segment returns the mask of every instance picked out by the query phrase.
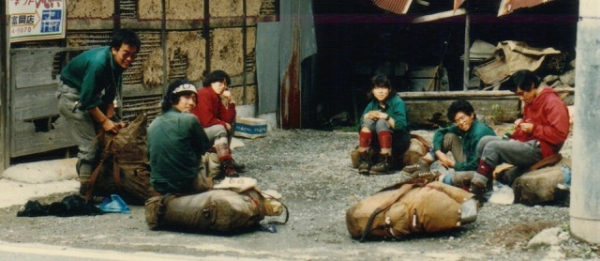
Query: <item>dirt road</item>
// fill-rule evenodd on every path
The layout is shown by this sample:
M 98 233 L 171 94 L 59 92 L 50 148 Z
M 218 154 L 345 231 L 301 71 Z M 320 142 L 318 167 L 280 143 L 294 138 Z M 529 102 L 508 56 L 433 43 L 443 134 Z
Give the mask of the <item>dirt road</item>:
M 350 238 L 346 229 L 345 214 L 348 208 L 360 200 L 397 181 L 400 175 L 376 176 L 360 176 L 350 165 L 349 153 L 356 145 L 357 137 L 356 133 L 327 132 L 311 130 L 286 131 L 274 130 L 266 137 L 253 140 L 243 140 L 246 146 L 235 149 L 234 156 L 237 161 L 246 163 L 248 171 L 243 175 L 256 178 L 261 189 L 274 189 L 281 193 L 291 215 L 288 224 L 278 226 L 277 234 L 259 231 L 231 236 L 205 235 L 163 231 L 150 231 L 145 224 L 143 206 L 131 206 L 132 214 L 108 214 L 97 216 L 16 218 L 19 206 L 0 208 L 0 241 L 49 244 L 75 248 L 86 248 L 127 252 L 148 252 L 192 256 L 200 258 L 217 256 L 254 259 L 281 260 L 414 260 L 559 260 L 573 258 L 598 259 L 598 246 L 578 242 L 568 236 L 569 212 L 568 207 L 487 204 L 481 209 L 477 221 L 452 232 L 431 236 L 412 237 L 397 241 L 381 241 L 361 243 Z M 563 231 L 561 240 L 556 245 L 527 248 L 528 241 L 541 230 L 556 227 Z M 72 190 L 68 192 L 46 197 L 41 202 L 50 203 L 76 191 Z M 416 132 L 430 139 L 432 132 Z M 569 142 L 563 150 L 570 155 Z

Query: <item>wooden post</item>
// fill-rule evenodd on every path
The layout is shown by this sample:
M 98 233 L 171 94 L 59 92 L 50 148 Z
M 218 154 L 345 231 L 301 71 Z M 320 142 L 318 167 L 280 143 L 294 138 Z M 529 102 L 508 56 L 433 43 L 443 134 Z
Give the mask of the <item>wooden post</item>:
M 169 64 L 167 60 L 168 58 L 167 52 L 168 52 L 167 42 L 166 25 L 166 0 L 161 0 L 162 13 L 161 20 L 161 44 L 163 51 L 163 55 L 162 60 L 163 64 L 162 68 L 163 78 L 163 89 L 164 89 L 163 93 L 166 93 L 168 88 L 168 83 L 167 66 L 169 66 Z
M 243 39 L 242 40 L 242 46 L 243 52 L 242 50 L 243 57 L 242 55 L 243 60 L 242 79 L 243 83 L 242 88 L 242 99 L 241 104 L 247 104 L 246 91 L 247 84 L 246 65 L 247 60 L 246 56 L 247 42 L 247 4 L 246 0 L 243 0 L 243 16 L 242 35 Z
M 468 90 L 470 78 L 470 16 L 468 13 L 465 17 L 464 48 L 464 69 L 463 86 L 463 90 L 466 91 Z
M 0 23 L 0 61 L 1 59 L 0 68 L 0 146 L 0 173 L 4 171 L 10 164 L 10 159 L 9 155 L 10 149 L 8 137 L 9 136 L 8 129 L 9 124 L 8 117 L 8 99 L 7 95 L 9 86 L 9 57 L 10 41 L 8 32 L 9 30 L 9 20 L 10 20 L 8 12 L 8 1 L 4 1 L 0 6 L 0 16 L 2 19 Z

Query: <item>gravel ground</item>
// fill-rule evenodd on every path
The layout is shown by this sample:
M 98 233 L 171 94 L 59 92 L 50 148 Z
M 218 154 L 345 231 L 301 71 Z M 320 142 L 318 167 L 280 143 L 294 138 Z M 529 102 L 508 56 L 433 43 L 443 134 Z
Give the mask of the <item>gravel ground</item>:
M 432 236 L 416 236 L 396 241 L 378 241 L 362 243 L 350 238 L 345 225 L 345 213 L 348 208 L 360 200 L 397 181 L 399 177 L 398 173 L 385 176 L 361 176 L 351 167 L 349 153 L 357 144 L 357 133 L 331 132 L 311 130 L 272 130 L 267 137 L 244 141 L 245 146 L 236 149 L 234 155 L 237 161 L 245 163 L 248 171 L 243 175 L 256 178 L 261 189 L 274 189 L 280 192 L 290 212 L 290 219 L 287 224 L 278 226 L 277 234 L 257 231 L 230 236 L 204 235 L 165 231 L 149 231 L 145 223 L 143 206 L 131 206 L 132 214 L 109 214 L 98 216 L 16 218 L 19 205 L 0 209 L 0 241 L 52 244 L 80 248 L 103 249 L 130 252 L 144 251 L 195 256 L 199 257 L 218 256 L 248 259 L 296 260 L 395 260 L 400 259 L 441 260 L 529 260 L 598 259 L 598 246 L 580 242 L 567 236 L 558 245 L 527 248 L 527 241 L 544 228 L 556 227 L 568 232 L 569 222 L 569 211 L 568 207 L 487 204 L 481 209 L 476 222 L 465 226 L 455 231 Z M 62 193 L 39 200 L 46 203 L 59 200 L 67 194 Z M 432 131 L 414 131 L 431 141 Z M 570 139 L 563 150 L 563 155 L 570 156 Z

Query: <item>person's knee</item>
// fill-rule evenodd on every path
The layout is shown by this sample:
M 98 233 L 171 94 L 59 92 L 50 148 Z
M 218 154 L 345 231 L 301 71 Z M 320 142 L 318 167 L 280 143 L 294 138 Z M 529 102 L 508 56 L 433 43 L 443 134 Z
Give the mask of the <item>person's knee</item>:
M 388 122 L 383 119 L 378 119 L 375 125 L 377 132 L 384 131 L 390 131 L 390 126 Z
M 443 145 L 443 149 L 447 151 L 448 149 L 452 147 L 452 145 L 454 142 L 459 141 L 460 143 L 460 139 L 456 134 L 452 133 L 446 133 L 444 136 Z
M 360 131 L 361 132 L 369 133 L 372 131 L 367 127 L 362 127 Z

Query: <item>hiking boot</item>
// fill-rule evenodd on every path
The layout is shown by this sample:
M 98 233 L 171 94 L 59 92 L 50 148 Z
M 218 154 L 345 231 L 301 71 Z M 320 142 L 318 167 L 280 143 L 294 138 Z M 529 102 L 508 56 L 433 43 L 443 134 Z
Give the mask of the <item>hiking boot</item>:
M 403 171 L 410 174 L 414 173 L 418 171 L 429 171 L 430 169 L 430 163 L 421 158 L 420 158 L 418 162 L 414 164 L 406 166 L 401 170 Z
M 429 171 L 418 171 L 414 173 L 413 172 L 413 177 L 416 178 L 425 179 L 429 182 L 431 182 L 437 179 L 440 175 L 441 174 L 437 171 L 431 171 L 427 170 Z
M 80 182 L 79 195 L 85 198 L 88 190 L 89 188 L 89 182 L 87 181 L 82 181 Z
M 238 172 L 234 169 L 233 164 L 233 159 L 227 158 L 229 159 L 225 159 L 222 163 L 222 171 L 225 177 L 239 177 L 239 176 Z
M 389 174 L 391 164 L 391 160 L 392 156 L 387 154 L 379 154 L 379 162 L 372 166 L 369 172 L 372 175 L 376 175 Z
M 359 163 L 358 170 L 359 174 L 364 175 L 368 175 L 371 167 L 370 157 L 368 151 L 364 151 L 364 152 L 359 153 Z
M 470 192 L 474 194 L 474 199 L 478 201 L 482 207 L 485 200 L 484 195 L 487 191 L 487 182 L 483 183 L 472 181 L 471 180 Z

